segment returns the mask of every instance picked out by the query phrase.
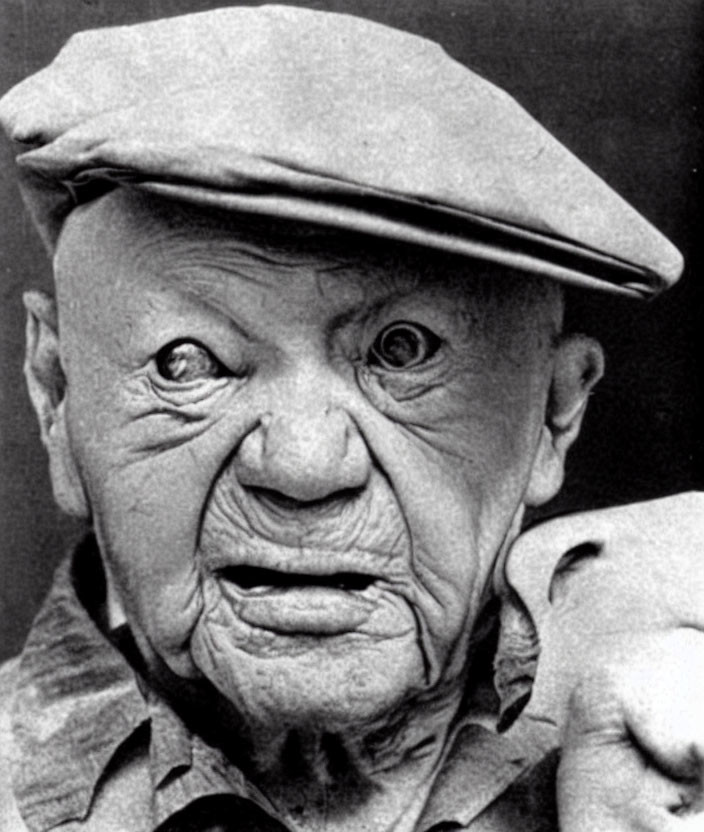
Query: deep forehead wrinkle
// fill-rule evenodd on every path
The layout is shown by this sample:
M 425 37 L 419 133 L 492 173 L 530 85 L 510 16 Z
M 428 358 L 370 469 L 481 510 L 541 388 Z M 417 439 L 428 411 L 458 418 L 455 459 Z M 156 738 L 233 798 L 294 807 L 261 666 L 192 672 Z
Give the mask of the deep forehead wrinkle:
M 301 288 L 314 276 L 316 296 L 307 295 L 314 302 L 317 296 L 334 316 L 353 317 L 362 306 L 371 308 L 423 288 L 454 282 L 458 293 L 458 309 L 481 309 L 483 317 L 513 306 L 519 320 L 542 318 L 552 319 L 551 330 L 560 331 L 562 303 L 558 286 L 552 281 L 531 276 L 499 274 L 477 261 L 462 261 L 399 248 L 303 226 L 287 225 L 204 211 L 128 189 L 117 189 L 94 203 L 77 208 L 67 220 L 57 254 L 57 283 L 62 270 L 75 277 L 67 281 L 80 291 L 75 279 L 92 280 L 98 270 L 118 281 L 138 280 L 146 272 L 161 285 L 189 294 L 229 315 L 234 297 L 228 294 L 228 280 L 266 290 L 271 298 L 278 282 L 305 276 Z
M 196 293 L 201 292 L 206 270 L 237 276 L 251 282 L 266 286 L 284 276 L 298 272 L 315 275 L 319 296 L 332 298 L 342 294 L 351 282 L 366 286 L 368 293 L 374 295 L 411 290 L 421 281 L 421 275 L 409 259 L 365 250 L 336 234 L 325 233 L 285 233 L 249 224 L 242 227 L 236 224 L 212 223 L 198 215 L 194 221 L 166 228 L 162 222 L 153 228 L 154 243 L 143 248 L 144 257 L 152 257 L 156 248 L 159 257 L 169 264 L 169 270 L 180 277 Z
M 138 191 L 118 189 L 87 208 L 78 207 L 76 214 L 93 213 L 98 225 L 110 228 L 110 236 L 124 242 L 138 240 L 139 246 L 119 245 L 113 252 L 122 260 L 129 256 L 132 269 L 153 268 L 154 262 L 167 264 L 170 271 L 186 272 L 204 268 L 218 269 L 254 280 L 265 280 L 268 266 L 277 271 L 309 270 L 320 276 L 320 291 L 325 293 L 330 285 L 337 286 L 350 276 L 368 276 L 391 287 L 420 280 L 415 267 L 409 258 L 394 254 L 368 240 L 349 239 L 344 233 L 311 226 L 202 210 L 193 206 L 169 201 Z M 91 234 L 84 221 L 80 231 L 89 247 Z M 98 243 L 103 248 L 107 240 L 102 231 Z M 246 274 L 242 267 L 245 263 L 250 272 Z
M 189 247 L 182 256 L 168 258 L 168 267 L 163 275 L 167 284 L 172 282 L 174 291 L 191 296 L 235 320 L 237 316 L 237 296 L 230 287 L 236 285 L 236 292 L 242 292 L 248 285 L 260 295 L 262 304 L 277 303 L 278 288 L 290 281 L 301 289 L 287 292 L 288 304 L 298 297 L 298 309 L 314 314 L 316 309 L 325 310 L 329 329 L 334 330 L 362 316 L 373 315 L 389 303 L 413 292 L 418 282 L 409 276 L 406 280 L 391 277 L 382 269 L 364 268 L 362 263 L 336 263 L 332 265 L 325 259 L 306 254 L 299 256 L 280 251 L 273 257 L 248 245 L 240 246 L 235 242 L 218 239 L 217 245 L 203 249 L 199 246 Z
M 254 236 L 247 230 L 235 226 L 228 228 L 196 221 L 176 225 L 159 222 L 157 217 L 149 216 L 149 226 L 142 230 L 136 265 L 157 262 L 167 264 L 170 272 L 192 279 L 195 274 L 204 270 L 236 275 L 257 282 L 265 282 L 268 273 L 302 270 L 309 270 L 321 273 L 328 271 L 347 270 L 352 266 L 332 256 L 325 256 L 323 252 L 298 250 L 293 245 L 281 246 L 278 240 L 269 240 L 263 235 Z
M 170 205 L 138 196 L 137 215 L 146 210 L 146 214 L 134 229 L 140 236 L 140 256 L 154 269 L 154 259 L 163 266 L 166 276 L 173 275 L 185 291 L 207 301 L 222 306 L 218 300 L 227 290 L 227 278 L 237 277 L 242 282 L 274 289 L 277 282 L 301 275 L 314 276 L 318 295 L 321 299 L 343 307 L 357 306 L 411 291 L 420 283 L 421 276 L 413 261 L 397 252 L 382 251 L 367 242 L 350 240 L 343 234 L 304 226 L 267 222 L 260 218 L 255 221 L 192 210 L 190 206 Z

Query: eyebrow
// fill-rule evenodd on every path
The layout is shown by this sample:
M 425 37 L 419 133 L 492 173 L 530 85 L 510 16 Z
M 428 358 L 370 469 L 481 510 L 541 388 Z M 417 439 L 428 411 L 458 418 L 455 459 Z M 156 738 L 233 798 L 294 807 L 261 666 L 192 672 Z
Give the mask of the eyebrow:
M 191 302 L 208 312 L 214 312 L 223 316 L 231 327 L 244 339 L 248 341 L 253 340 L 253 336 L 238 322 L 230 305 L 225 303 L 223 298 L 216 290 L 217 285 L 214 281 L 210 281 L 187 268 L 176 267 L 157 272 L 163 282 L 153 290 L 156 295 L 165 293 L 174 295 L 187 302 Z M 226 271 L 208 264 L 207 269 L 216 274 L 231 275 L 236 273 L 232 270 Z M 237 272 L 243 279 L 249 276 Z

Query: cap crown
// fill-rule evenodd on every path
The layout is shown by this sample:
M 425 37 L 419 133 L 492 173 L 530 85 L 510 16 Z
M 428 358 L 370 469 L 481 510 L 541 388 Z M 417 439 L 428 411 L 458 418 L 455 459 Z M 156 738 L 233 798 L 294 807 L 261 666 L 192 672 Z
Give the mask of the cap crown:
M 0 103 L 0 119 L 13 139 L 26 146 L 18 160 L 26 199 L 47 245 L 54 246 L 64 218 L 74 205 L 118 183 L 129 183 L 177 198 L 248 212 L 298 219 L 447 250 L 584 285 L 650 294 L 674 282 L 682 271 L 682 257 L 664 237 L 502 91 L 449 57 L 437 44 L 354 16 L 289 7 L 266 6 L 255 8 L 229 8 L 124 27 L 75 34 L 50 66 L 16 86 Z

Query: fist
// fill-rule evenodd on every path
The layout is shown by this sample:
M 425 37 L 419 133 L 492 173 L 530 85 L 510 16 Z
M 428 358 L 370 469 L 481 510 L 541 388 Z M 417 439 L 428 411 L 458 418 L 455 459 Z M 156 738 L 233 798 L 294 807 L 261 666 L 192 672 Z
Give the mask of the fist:
M 557 793 L 561 832 L 683 832 L 704 829 L 704 633 L 684 628 L 662 635 L 643 637 L 611 637 L 604 640 L 602 661 L 577 684 L 569 701 L 567 718 L 563 733 L 561 762 L 558 770 Z

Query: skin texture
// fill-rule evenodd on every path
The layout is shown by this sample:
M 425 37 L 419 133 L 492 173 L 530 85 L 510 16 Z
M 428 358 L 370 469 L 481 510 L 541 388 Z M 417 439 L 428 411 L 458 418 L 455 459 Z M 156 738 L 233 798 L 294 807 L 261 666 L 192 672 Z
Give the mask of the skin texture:
M 418 253 L 324 234 L 254 230 L 234 217 L 211 216 L 122 189 L 72 212 L 55 256 L 59 331 L 50 299 L 30 297 L 28 379 L 50 458 L 56 498 L 69 512 L 91 514 L 111 587 L 153 675 L 212 685 L 249 741 L 252 768 L 285 809 L 287 771 L 304 771 L 310 792 L 335 784 L 334 760 L 344 759 L 346 793 L 364 797 L 341 813 L 338 826 L 384 829 L 415 805 L 409 794 L 424 794 L 440 759 L 447 729 L 473 671 L 466 663 L 475 621 L 490 594 L 495 560 L 517 532 L 524 507 L 550 499 L 561 485 L 565 452 L 577 434 L 589 390 L 602 371 L 599 347 L 584 337 L 560 338 L 560 292 L 537 278 L 503 276 L 469 262 L 426 260 Z

